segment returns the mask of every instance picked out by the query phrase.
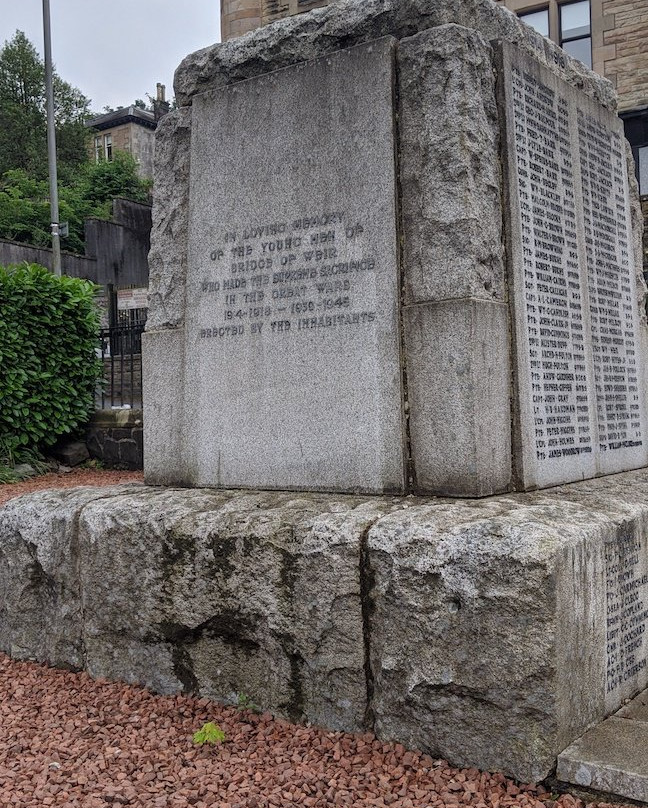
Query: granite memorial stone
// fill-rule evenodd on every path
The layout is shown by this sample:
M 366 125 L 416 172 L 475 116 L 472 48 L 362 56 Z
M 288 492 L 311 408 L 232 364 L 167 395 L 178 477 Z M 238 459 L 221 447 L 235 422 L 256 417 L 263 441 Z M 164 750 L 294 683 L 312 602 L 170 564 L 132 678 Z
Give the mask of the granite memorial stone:
M 44 491 L 10 501 L 0 509 L 0 650 L 18 658 L 32 658 L 146 686 L 162 693 L 185 692 L 236 703 L 238 692 L 279 716 L 347 731 L 373 730 L 382 739 L 395 740 L 462 765 L 502 771 L 524 781 L 545 778 L 562 749 L 648 684 L 646 639 L 648 471 L 641 470 L 536 492 L 469 501 L 407 497 L 167 488 L 136 485 Z
M 505 89 L 508 132 L 506 153 L 509 178 L 510 230 L 518 395 L 520 480 L 523 488 L 539 487 L 647 465 L 647 451 L 641 338 L 638 309 L 626 159 L 622 122 L 542 67 L 504 45 L 503 74 Z
M 605 85 L 487 1 L 469 4 L 479 21 L 470 26 L 416 12 L 416 25 L 402 28 L 403 17 L 375 16 L 373 4 L 356 21 L 357 4 L 349 2 L 350 47 L 336 51 L 337 6 L 320 10 L 327 38 L 311 40 L 307 20 L 285 21 L 275 29 L 295 28 L 298 46 L 289 63 L 265 51 L 271 28 L 218 48 L 196 76 L 193 57 L 179 68 L 177 80 L 192 104 L 161 129 L 158 165 L 161 213 L 181 237 L 172 239 L 162 218 L 153 233 L 151 322 L 145 339 L 146 479 L 154 483 L 243 488 L 481 496 L 512 490 L 528 490 L 646 466 L 645 315 L 639 310 L 643 290 L 622 124 L 613 114 Z M 180 190 L 184 205 L 166 199 Z
M 398 307 L 399 297 L 393 119 L 393 39 L 385 39 L 201 95 L 193 103 L 190 186 L 192 190 L 189 221 L 185 363 L 185 453 L 196 484 L 232 487 L 403 491 L 404 471 Z

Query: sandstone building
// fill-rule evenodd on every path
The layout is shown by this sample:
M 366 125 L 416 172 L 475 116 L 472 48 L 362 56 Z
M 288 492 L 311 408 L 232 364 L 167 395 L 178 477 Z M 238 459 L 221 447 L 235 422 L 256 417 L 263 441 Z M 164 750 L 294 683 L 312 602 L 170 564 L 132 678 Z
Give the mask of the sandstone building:
M 519 15 L 522 19 L 559 44 L 569 53 L 609 79 L 616 87 L 619 97 L 619 112 L 625 123 L 626 135 L 633 148 L 642 195 L 648 195 L 648 55 L 645 46 L 648 36 L 648 4 L 643 0 L 579 0 L 563 3 L 553 0 L 539 4 L 531 0 L 497 0 L 500 4 Z
M 153 157 L 156 122 L 153 113 L 131 105 L 105 114 L 91 120 L 88 124 L 94 131 L 92 143 L 92 158 L 97 162 L 103 160 L 112 161 L 115 151 L 129 152 L 138 163 L 138 172 L 142 178 L 153 178 Z
M 633 148 L 642 195 L 648 195 L 648 55 L 645 44 L 648 40 L 648 3 L 644 0 L 570 0 L 566 3 L 553 0 L 495 0 L 500 4 L 517 14 L 526 22 L 559 44 L 569 53 L 612 81 L 619 95 L 619 111 L 625 123 L 626 134 Z M 221 28 L 223 41 L 237 36 L 280 18 L 328 5 L 328 0 L 221 0 Z
M 319 7 L 328 5 L 328 0 L 221 0 L 221 35 L 223 40 L 238 36 L 280 18 L 307 11 Z
M 153 102 L 153 112 L 133 105 L 115 110 L 91 119 L 86 126 L 94 131 L 91 146 L 91 158 L 97 162 L 103 160 L 112 161 L 115 151 L 123 151 L 131 154 L 137 163 L 139 175 L 145 179 L 152 179 L 155 132 L 159 119 L 169 111 L 170 105 L 165 99 L 165 87 L 158 82 L 156 98 Z

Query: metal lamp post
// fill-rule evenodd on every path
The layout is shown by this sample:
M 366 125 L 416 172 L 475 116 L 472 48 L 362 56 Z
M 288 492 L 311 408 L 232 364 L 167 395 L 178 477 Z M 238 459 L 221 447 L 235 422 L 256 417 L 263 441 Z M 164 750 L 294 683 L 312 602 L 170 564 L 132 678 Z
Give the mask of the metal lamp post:
M 48 153 L 51 223 L 51 227 L 53 258 L 53 271 L 56 276 L 61 276 L 61 261 L 57 178 L 56 145 L 54 111 L 53 75 L 51 47 L 50 6 L 49 0 L 43 0 L 44 49 L 45 57 L 45 73 Z

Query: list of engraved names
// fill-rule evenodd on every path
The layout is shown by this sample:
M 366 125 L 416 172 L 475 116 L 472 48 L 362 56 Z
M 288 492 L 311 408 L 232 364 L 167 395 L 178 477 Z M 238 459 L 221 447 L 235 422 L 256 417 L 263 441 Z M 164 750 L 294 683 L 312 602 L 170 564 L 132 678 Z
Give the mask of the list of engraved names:
M 376 272 L 376 261 L 368 248 L 365 226 L 357 221 L 348 221 L 344 211 L 330 211 L 299 216 L 285 221 L 253 223 L 239 230 L 226 230 L 210 252 L 206 264 L 212 268 L 199 285 L 199 296 L 208 300 L 211 321 L 200 325 L 199 336 L 201 340 L 235 339 L 246 334 L 254 337 L 283 335 L 361 326 L 376 321 L 376 306 L 368 306 L 367 288 L 363 282 Z
M 606 650 L 607 654 L 606 691 L 610 695 L 629 682 L 632 690 L 633 679 L 648 666 L 648 649 L 645 643 L 646 625 L 648 618 L 648 575 L 645 569 L 646 549 L 643 542 L 634 531 L 621 529 L 615 541 L 605 544 L 606 604 Z
M 557 81 L 544 81 L 513 62 L 511 82 L 517 185 L 521 222 L 521 249 L 523 268 L 523 316 L 527 325 L 529 357 L 526 371 L 530 376 L 535 460 L 540 468 L 560 459 L 579 458 L 580 466 L 572 466 L 572 479 L 592 472 L 595 461 L 603 472 L 617 470 L 613 454 L 643 447 L 637 363 L 637 338 L 634 308 L 628 198 L 622 137 L 593 114 L 577 107 Z
M 642 445 L 634 315 L 634 303 L 630 278 L 631 271 L 628 217 L 624 174 L 625 158 L 621 136 L 605 128 L 592 117 L 578 109 L 578 134 L 583 196 L 584 225 L 586 246 L 587 275 L 595 381 L 599 447 L 602 452 Z
M 524 269 L 524 295 L 528 330 L 536 456 L 539 461 L 574 455 L 591 455 L 593 448 L 586 366 L 582 289 L 578 260 L 576 203 L 567 102 L 533 76 L 514 66 L 512 84 L 515 115 L 515 141 L 522 227 L 522 249 Z

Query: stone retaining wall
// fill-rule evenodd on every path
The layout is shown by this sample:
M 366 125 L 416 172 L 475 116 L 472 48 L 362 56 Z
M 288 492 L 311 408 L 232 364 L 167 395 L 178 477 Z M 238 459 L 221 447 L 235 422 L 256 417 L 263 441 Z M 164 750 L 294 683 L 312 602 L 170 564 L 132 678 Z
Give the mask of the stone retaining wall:
M 504 771 L 524 781 L 547 776 L 559 751 L 648 683 L 647 652 L 638 621 L 648 600 L 648 471 L 584 482 L 539 493 L 463 501 L 269 492 L 162 489 L 137 485 L 42 492 L 17 499 L 0 508 L 0 648 L 16 658 L 32 658 L 144 685 L 162 693 L 187 692 L 234 702 L 239 692 L 278 715 L 346 731 L 371 728 L 383 739 L 396 739 L 459 764 Z
M 102 410 L 95 412 L 87 428 L 86 441 L 91 457 L 101 460 L 105 467 L 138 470 L 143 468 L 143 430 L 142 411 L 133 409 L 119 409 L 117 410 Z
M 40 248 L 18 242 L 0 239 L 0 265 L 6 266 L 12 264 L 19 264 L 24 261 L 41 265 L 51 270 L 53 265 L 52 249 L 46 248 Z M 97 259 L 93 257 L 88 257 L 61 251 L 62 273 L 72 277 L 95 279 L 97 270 Z

